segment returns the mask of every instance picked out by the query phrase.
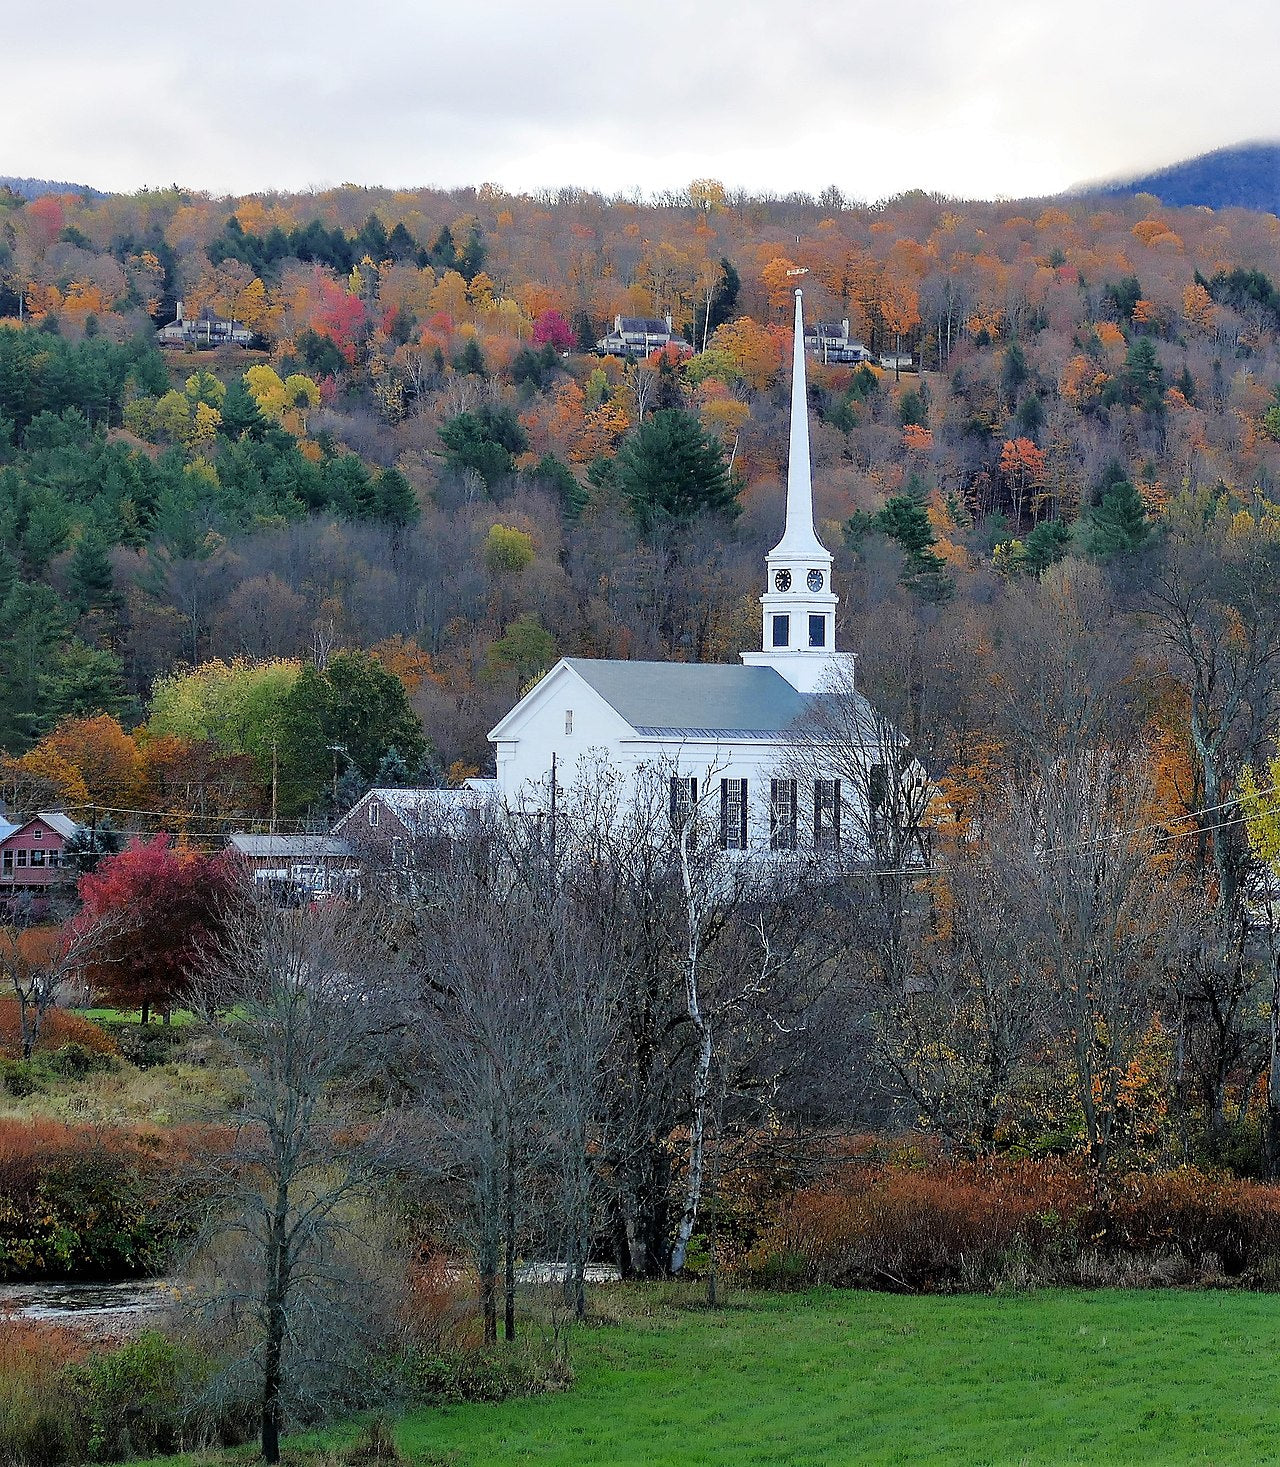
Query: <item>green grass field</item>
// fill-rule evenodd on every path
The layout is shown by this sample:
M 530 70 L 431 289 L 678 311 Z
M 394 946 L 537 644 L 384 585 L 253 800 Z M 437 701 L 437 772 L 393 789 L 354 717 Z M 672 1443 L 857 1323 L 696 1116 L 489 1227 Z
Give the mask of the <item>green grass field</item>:
M 851 1463 L 1010 1464 L 1280 1463 L 1280 1296 L 1230 1292 L 1042 1292 L 1000 1297 L 900 1297 L 848 1292 L 743 1297 L 720 1313 L 671 1308 L 660 1291 L 603 1291 L 601 1309 L 625 1311 L 625 1322 L 590 1326 L 573 1335 L 576 1384 L 568 1394 L 415 1413 L 397 1424 L 397 1439 L 409 1460 L 463 1467 L 532 1463 L 553 1467 L 741 1467 L 770 1464 L 812 1467 Z

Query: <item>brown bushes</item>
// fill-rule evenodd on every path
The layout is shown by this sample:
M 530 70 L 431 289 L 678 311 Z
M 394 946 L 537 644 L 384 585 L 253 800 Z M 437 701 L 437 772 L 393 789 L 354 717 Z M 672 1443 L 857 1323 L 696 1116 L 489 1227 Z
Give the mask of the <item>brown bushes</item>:
M 43 1278 L 108 1278 L 161 1272 L 181 1230 L 181 1203 L 190 1183 L 194 1137 L 180 1131 L 70 1126 L 47 1120 L 0 1120 L 0 1280 Z
M 102 1027 L 65 1010 L 55 1008 L 46 1013 L 35 1048 L 37 1053 L 50 1053 L 69 1044 L 77 1044 L 94 1053 L 115 1056 L 119 1053 L 116 1041 Z M 0 1058 L 19 1059 L 22 1055 L 20 1012 L 18 1001 L 13 998 L 0 998 Z
M 991 1161 L 907 1166 L 873 1162 L 848 1164 L 820 1184 L 800 1191 L 759 1239 L 749 1258 L 749 1270 L 759 1282 L 793 1286 L 820 1284 L 918 1291 L 977 1288 L 1012 1279 L 1023 1282 L 1068 1282 L 1080 1276 L 1080 1260 L 1087 1254 L 1131 1270 L 1135 1262 L 1151 1265 L 1172 1255 L 1197 1274 L 1215 1269 L 1235 1278 L 1280 1256 L 1280 1188 L 1184 1169 L 1166 1174 L 1126 1176 L 1107 1191 L 1097 1189 L 1082 1168 L 1058 1161 Z

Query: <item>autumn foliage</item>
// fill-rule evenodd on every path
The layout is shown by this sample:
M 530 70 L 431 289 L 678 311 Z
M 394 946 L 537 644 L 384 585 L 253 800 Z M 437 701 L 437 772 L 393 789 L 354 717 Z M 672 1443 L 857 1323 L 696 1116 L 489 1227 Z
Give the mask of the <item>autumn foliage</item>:
M 69 1044 L 76 1044 L 96 1054 L 115 1055 L 119 1048 L 112 1036 L 98 1025 L 70 1011 L 54 1007 L 45 1015 L 35 1047 L 35 1053 L 51 1053 Z M 0 1057 L 19 1059 L 22 1054 L 22 1040 L 19 1009 L 17 999 L 0 997 Z
M 144 1023 L 150 1009 L 170 1007 L 186 990 L 202 956 L 218 939 L 228 914 L 241 889 L 239 871 L 229 854 L 206 856 L 194 850 L 173 845 L 169 837 L 161 835 L 148 840 L 133 839 L 122 853 L 104 860 L 96 872 L 82 877 L 79 887 L 83 905 L 80 922 L 111 922 L 111 934 L 96 952 L 86 974 L 90 983 L 119 1008 L 142 1010 Z
M 1100 1191 L 1082 1167 L 1070 1161 L 994 1158 L 965 1162 L 906 1160 L 896 1163 L 868 1156 L 845 1163 L 820 1183 L 799 1190 L 756 1242 L 747 1266 L 760 1280 L 795 1286 L 817 1284 L 915 1291 L 941 1291 L 988 1286 L 1001 1280 L 1059 1282 L 1106 1277 L 1105 1268 L 1119 1269 L 1124 1279 L 1184 1277 L 1216 1270 L 1232 1278 L 1280 1256 L 1280 1188 L 1185 1167 L 1165 1173 L 1129 1173 Z
M 195 1157 L 208 1138 L 178 1128 L 158 1129 L 72 1126 L 45 1119 L 26 1121 L 0 1119 L 0 1280 L 48 1277 L 107 1278 L 153 1274 L 162 1269 L 183 1226 L 179 1207 L 195 1175 Z

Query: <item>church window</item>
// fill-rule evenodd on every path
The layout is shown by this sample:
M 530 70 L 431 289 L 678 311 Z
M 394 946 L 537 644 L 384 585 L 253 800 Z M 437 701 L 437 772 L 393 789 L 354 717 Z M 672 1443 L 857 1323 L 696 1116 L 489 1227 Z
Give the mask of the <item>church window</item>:
M 669 804 L 670 820 L 673 831 L 680 832 L 695 809 L 698 801 L 698 782 L 696 777 L 685 777 L 676 775 L 670 777 Z
M 748 820 L 747 779 L 722 779 L 720 783 L 721 805 L 721 821 L 720 846 L 727 850 L 747 850 Z
M 826 646 L 826 616 L 819 614 L 810 614 L 809 619 L 809 647 L 814 648 L 820 648 Z
M 813 827 L 815 848 L 819 850 L 837 850 L 840 845 L 841 807 L 841 781 L 837 779 L 817 779 L 814 784 Z
M 788 647 L 790 637 L 789 626 L 790 618 L 788 614 L 775 614 L 772 618 L 772 645 L 776 647 Z
M 379 807 L 376 801 L 371 801 L 368 810 L 368 823 L 371 828 L 377 828 L 379 821 Z
M 874 816 L 882 812 L 888 800 L 888 770 L 886 765 L 878 763 L 870 766 L 868 773 L 868 802 L 870 813 Z
M 574 730 L 574 715 L 573 710 L 566 710 L 564 717 L 564 731 L 566 735 L 572 735 Z
M 797 843 L 797 781 L 793 779 L 772 779 L 771 784 L 770 815 L 771 819 L 770 844 L 772 850 L 795 850 Z

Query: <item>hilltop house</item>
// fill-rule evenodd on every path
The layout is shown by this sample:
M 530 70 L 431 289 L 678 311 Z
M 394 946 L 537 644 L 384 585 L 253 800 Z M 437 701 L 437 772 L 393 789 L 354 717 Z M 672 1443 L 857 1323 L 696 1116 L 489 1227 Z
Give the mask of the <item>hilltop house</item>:
M 185 316 L 183 300 L 176 301 L 176 318 L 159 329 L 157 339 L 161 346 L 208 348 L 220 345 L 251 346 L 254 339 L 254 333 L 241 323 L 218 316 L 208 307 L 203 308 L 196 319 Z
M 617 315 L 612 330 L 597 342 L 595 350 L 597 355 L 613 355 L 623 357 L 645 357 L 672 344 L 684 355 L 692 355 L 693 349 L 687 342 L 673 334 L 672 319 L 669 314 L 664 318 L 633 318 Z
M 805 348 L 815 359 L 825 364 L 838 363 L 870 363 L 875 360 L 865 342 L 850 336 L 850 322 L 846 319 L 840 322 L 817 322 L 805 330 Z

